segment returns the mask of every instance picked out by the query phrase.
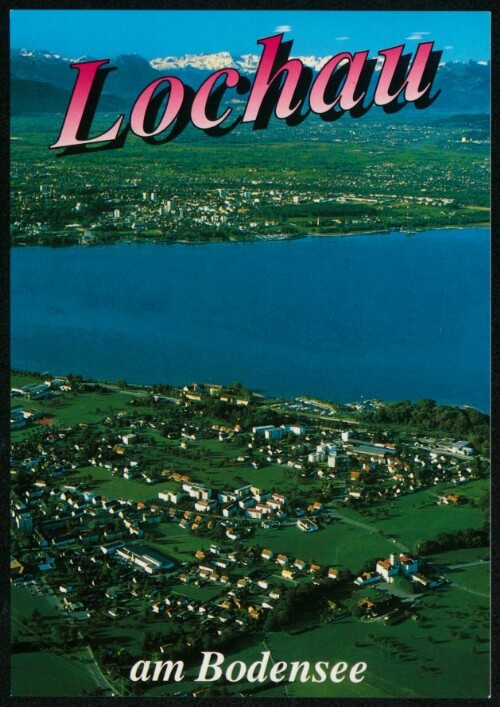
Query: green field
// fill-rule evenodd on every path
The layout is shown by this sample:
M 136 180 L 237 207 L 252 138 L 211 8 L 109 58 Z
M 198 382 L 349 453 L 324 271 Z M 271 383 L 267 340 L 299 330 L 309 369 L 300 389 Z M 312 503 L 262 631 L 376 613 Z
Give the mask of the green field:
M 456 486 L 435 487 L 429 491 L 420 491 L 372 508 L 370 512 L 361 514 L 355 511 L 343 509 L 341 513 L 354 519 L 372 525 L 383 532 L 387 538 L 395 538 L 411 548 L 420 542 L 434 537 L 441 532 L 450 532 L 469 527 L 481 527 L 483 520 L 482 512 L 470 503 L 459 506 L 438 505 L 436 496 L 448 493 L 457 493 L 467 498 L 476 498 L 489 489 L 489 480 L 481 479 L 470 483 L 457 490 Z
M 95 682 L 82 665 L 68 657 L 42 652 L 32 652 L 20 654 L 13 654 L 11 660 L 11 695 L 17 697 L 32 697 L 66 696 L 70 697 L 82 695 L 84 690 L 88 695 L 96 690 Z
M 34 596 L 25 588 L 13 586 L 10 593 L 11 605 L 12 639 L 14 644 L 17 641 L 30 641 L 33 645 L 33 649 L 11 654 L 11 695 L 16 696 L 78 696 L 85 692 L 89 694 L 95 691 L 97 687 L 94 676 L 90 669 L 93 664 L 90 660 L 90 653 L 81 649 L 75 649 L 68 652 L 56 652 L 51 644 L 51 640 L 48 634 L 48 627 L 60 621 L 57 609 L 57 603 L 54 598 L 45 596 Z M 32 617 L 33 611 L 39 611 L 40 617 L 34 623 Z M 50 680 L 46 680 L 48 675 L 52 676 Z M 30 620 L 30 625 L 25 623 Z
M 489 597 L 490 587 L 490 566 L 488 562 L 484 564 L 467 567 L 463 567 L 455 569 L 447 570 L 446 574 L 452 583 L 458 587 L 464 589 L 469 589 L 472 591 L 478 592 L 483 595 Z
M 489 560 L 490 556 L 489 548 L 485 547 L 486 548 L 472 548 L 460 549 L 434 554 L 429 558 L 437 565 L 441 565 L 445 566 L 465 563 L 476 562 L 479 560 Z
M 52 420 L 54 425 L 69 426 L 76 425 L 81 422 L 89 424 L 94 423 L 100 423 L 104 417 L 112 411 L 127 411 L 127 403 L 130 398 L 126 393 L 109 391 L 111 392 L 91 392 L 81 393 L 69 392 L 59 397 L 36 400 L 28 400 L 15 396 L 10 399 L 11 407 L 19 406 L 26 410 L 43 412 L 44 416 Z M 20 375 L 13 375 L 11 381 L 11 387 L 21 387 L 33 383 L 40 383 L 40 377 Z M 30 426 L 24 429 L 13 431 L 12 436 L 13 441 L 20 440 L 31 434 L 38 427 Z
M 27 588 L 19 587 L 12 585 L 10 596 L 11 604 L 10 608 L 13 616 L 17 620 L 23 617 L 28 619 L 34 610 L 39 611 L 43 619 L 48 621 L 54 619 L 57 615 L 57 604 L 52 597 L 44 596 L 33 596 Z
M 181 528 L 178 524 L 172 523 L 160 523 L 155 530 L 155 539 L 150 542 L 151 546 L 161 551 L 166 552 L 181 562 L 189 561 L 194 559 L 194 553 L 199 549 L 207 549 L 214 541 L 208 537 L 198 537 L 191 534 L 189 530 Z
M 88 466 L 80 468 L 76 473 L 71 475 L 71 481 L 86 480 L 90 475 L 92 478 L 92 488 L 94 493 L 110 498 L 123 499 L 137 502 L 158 501 L 158 492 L 177 489 L 177 485 L 173 482 L 166 481 L 151 485 L 132 479 L 128 480 L 118 476 L 114 477 L 110 471 L 101 467 Z

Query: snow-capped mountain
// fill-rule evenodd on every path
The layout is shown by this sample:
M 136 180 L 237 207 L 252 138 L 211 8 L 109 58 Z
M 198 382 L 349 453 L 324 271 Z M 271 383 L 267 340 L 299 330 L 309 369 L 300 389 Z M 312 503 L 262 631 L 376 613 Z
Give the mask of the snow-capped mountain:
M 152 68 L 162 71 L 174 69 L 194 68 L 197 69 L 214 71 L 224 68 L 238 68 L 238 65 L 229 52 L 219 52 L 210 54 L 186 54 L 180 57 L 172 56 L 160 57 L 153 59 L 149 62 Z
M 256 70 L 260 60 L 260 55 L 256 54 L 243 54 L 234 58 L 228 51 L 208 54 L 186 54 L 180 57 L 172 56 L 160 57 L 153 59 L 149 62 L 152 68 L 163 71 L 168 70 L 191 68 L 202 70 L 214 71 L 226 68 L 234 68 L 243 73 L 251 73 Z M 312 56 L 303 56 L 295 57 L 301 60 L 303 64 L 316 70 L 320 69 L 328 59 L 330 57 L 318 57 Z

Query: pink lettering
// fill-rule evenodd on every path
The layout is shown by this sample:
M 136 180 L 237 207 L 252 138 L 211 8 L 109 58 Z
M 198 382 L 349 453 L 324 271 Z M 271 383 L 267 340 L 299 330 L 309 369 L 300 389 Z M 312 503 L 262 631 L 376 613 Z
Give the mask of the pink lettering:
M 77 68 L 78 75 L 58 140 L 50 148 L 68 147 L 114 141 L 118 135 L 124 116 L 120 116 L 109 130 L 93 138 L 81 139 L 77 137 L 81 127 L 84 115 L 92 89 L 95 85 L 97 73 L 100 67 L 110 62 L 108 59 L 77 64 L 71 64 L 71 68 Z

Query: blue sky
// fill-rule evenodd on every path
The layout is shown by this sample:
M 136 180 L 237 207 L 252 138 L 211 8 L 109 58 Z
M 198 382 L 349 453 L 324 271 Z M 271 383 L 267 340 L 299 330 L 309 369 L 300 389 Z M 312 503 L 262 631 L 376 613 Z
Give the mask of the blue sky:
M 403 43 L 411 50 L 421 41 L 435 41 L 435 49 L 442 49 L 444 61 L 488 60 L 490 56 L 490 16 L 488 12 L 464 11 L 378 11 L 374 12 L 289 10 L 270 11 L 76 10 L 12 10 L 11 15 L 11 48 L 42 49 L 71 58 L 87 55 L 96 58 L 110 58 L 120 54 L 137 53 L 149 59 L 171 55 L 228 51 L 235 55 L 246 53 L 261 53 L 257 39 L 285 30 L 285 36 L 294 40 L 293 55 L 329 56 L 339 52 L 369 50 L 374 57 L 380 49 Z

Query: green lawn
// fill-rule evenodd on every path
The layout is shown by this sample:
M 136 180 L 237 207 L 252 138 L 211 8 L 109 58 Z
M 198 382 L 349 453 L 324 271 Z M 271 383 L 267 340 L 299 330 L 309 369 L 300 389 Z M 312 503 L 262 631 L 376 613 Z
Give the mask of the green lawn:
M 446 572 L 446 576 L 455 584 L 459 587 L 489 595 L 490 589 L 490 566 L 488 562 L 483 565 L 478 565 L 471 567 L 453 569 Z
M 69 656 L 59 655 L 42 652 L 28 652 L 30 653 L 13 654 L 11 658 L 11 696 L 34 697 L 59 696 L 80 696 L 84 690 L 88 693 L 95 691 L 96 687 L 91 675 L 87 672 L 84 664 L 77 662 Z
M 155 527 L 155 539 L 147 543 L 160 551 L 164 552 L 181 562 L 194 561 L 194 553 L 199 549 L 207 549 L 214 542 L 211 538 L 192 535 L 189 530 L 181 528 L 178 524 L 166 522 L 162 523 Z
M 54 618 L 57 614 L 54 601 L 52 598 L 44 596 L 33 596 L 27 588 L 11 585 L 10 600 L 11 598 L 11 614 L 18 619 L 22 617 L 30 618 L 34 609 L 38 610 L 42 616 L 48 619 Z
M 360 514 L 355 511 L 342 509 L 342 513 L 356 519 L 374 526 L 383 531 L 388 538 L 395 538 L 399 540 L 410 548 L 422 541 L 434 538 L 439 532 L 450 532 L 469 527 L 477 528 L 482 526 L 484 520 L 481 511 L 477 508 L 469 504 L 454 507 L 450 505 L 438 505 L 436 495 L 453 492 L 457 492 L 456 487 L 444 487 L 438 490 L 422 491 L 408 495 L 372 509 L 371 513 Z M 471 498 L 476 497 L 489 488 L 488 480 L 477 480 L 460 489 L 460 494 Z
M 32 384 L 39 384 L 42 380 L 40 376 L 35 374 L 12 374 L 10 383 L 11 387 L 16 388 L 21 388 L 27 385 Z
M 465 484 L 456 486 L 450 485 L 439 487 L 439 491 L 446 494 L 455 494 L 463 497 L 466 499 L 476 500 L 486 492 L 489 492 L 490 488 L 490 479 L 481 479 Z
M 158 498 L 158 493 L 162 491 L 178 489 L 178 485 L 173 482 L 168 481 L 150 485 L 144 482 L 132 479 L 128 480 L 121 477 L 113 477 L 111 471 L 99 467 L 87 466 L 80 469 L 75 473 L 71 475 L 71 479 L 75 481 L 82 479 L 86 480 L 88 476 L 92 476 L 92 491 L 109 498 L 123 499 L 140 502 L 151 501 L 157 501 L 161 503 Z
M 458 564 L 473 562 L 480 560 L 487 560 L 490 556 L 489 548 L 464 548 L 445 552 L 437 553 L 428 558 L 435 564 L 444 566 Z
M 90 424 L 101 422 L 111 411 L 116 412 L 120 410 L 129 410 L 127 403 L 130 399 L 129 395 L 118 392 L 98 393 L 92 392 L 67 392 L 57 397 L 38 400 L 29 400 L 16 396 L 10 398 L 11 407 L 21 407 L 25 410 L 42 412 L 46 418 L 52 419 L 55 425 L 72 426 L 81 422 Z M 30 383 L 40 383 L 42 379 L 31 376 L 13 376 L 11 383 L 14 387 L 21 387 Z M 13 441 L 22 440 L 39 426 L 35 424 L 20 430 L 13 431 L 12 436 Z

